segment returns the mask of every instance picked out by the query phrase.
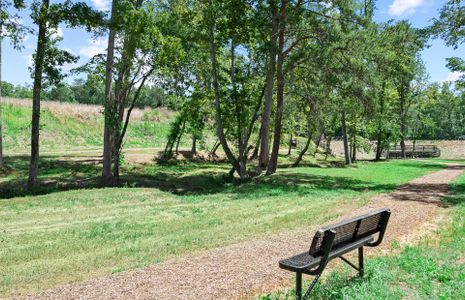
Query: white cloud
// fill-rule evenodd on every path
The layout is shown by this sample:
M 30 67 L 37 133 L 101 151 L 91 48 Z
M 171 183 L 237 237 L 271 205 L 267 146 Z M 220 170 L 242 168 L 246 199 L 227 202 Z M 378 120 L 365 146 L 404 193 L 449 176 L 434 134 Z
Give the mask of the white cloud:
M 108 10 L 109 8 L 109 4 L 110 4 L 109 0 L 91 0 L 95 8 L 99 9 L 100 10 Z
M 98 54 L 100 54 L 104 53 L 107 45 L 107 41 L 105 39 L 101 38 L 99 39 L 91 39 L 87 40 L 87 46 L 85 46 L 79 49 L 79 55 L 85 56 L 89 58 L 91 58 Z
M 465 75 L 465 73 L 463 72 L 457 72 L 453 71 L 455 72 L 450 72 L 445 80 L 442 81 L 444 82 L 448 82 L 453 83 L 460 79 L 461 76 Z
M 425 0 L 394 0 L 394 1 L 389 7 L 389 13 L 390 15 L 399 16 L 405 14 L 411 14 L 415 12 L 415 10 L 425 4 Z

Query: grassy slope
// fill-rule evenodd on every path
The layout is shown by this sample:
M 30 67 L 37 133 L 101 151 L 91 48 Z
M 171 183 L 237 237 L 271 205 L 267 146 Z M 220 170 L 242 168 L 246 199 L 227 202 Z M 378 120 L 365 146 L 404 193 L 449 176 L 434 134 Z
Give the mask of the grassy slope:
M 354 271 L 343 265 L 330 273 L 327 280 L 315 290 L 314 299 L 450 299 L 465 299 L 465 174 L 452 184 L 451 194 L 445 201 L 455 206 L 451 209 L 451 221 L 443 225 L 442 229 L 435 235 L 423 240 L 417 245 L 404 248 L 398 255 L 394 255 L 368 259 L 366 263 L 366 274 L 364 279 L 353 277 Z M 294 299 L 294 290 L 289 290 L 262 297 L 262 299 Z
M 91 189 L 52 193 L 34 197 L 21 197 L 0 201 L 0 219 L 2 223 L 0 257 L 1 274 L 0 281 L 0 295 L 6 295 L 39 290 L 58 284 L 75 281 L 156 263 L 172 257 L 203 249 L 207 249 L 298 226 L 321 223 L 336 216 L 345 210 L 362 205 L 374 194 L 391 190 L 396 186 L 430 171 L 442 168 L 439 164 L 415 161 L 395 161 L 387 163 L 362 163 L 352 168 L 305 168 L 281 170 L 278 174 L 240 185 L 224 182 L 223 177 L 229 166 L 187 163 L 176 166 L 147 166 L 142 169 L 127 168 L 126 173 L 131 178 L 143 178 L 129 182 L 127 186 L 145 186 L 135 188 Z M 49 169 L 50 176 L 69 171 L 64 168 L 55 172 L 52 165 Z
M 102 146 L 103 120 L 101 115 L 89 113 L 78 116 L 65 113 L 54 113 L 46 108 L 43 108 L 41 114 L 41 150 L 46 151 L 68 150 Z M 30 140 L 30 132 L 31 110 L 26 107 L 8 104 L 3 106 L 4 138 L 4 146 L 7 154 L 28 151 Z M 169 125 L 168 121 L 160 122 L 153 121 L 149 118 L 145 121 L 135 121 L 130 123 L 127 134 L 126 147 L 164 147 L 166 143 L 166 136 L 168 135 Z

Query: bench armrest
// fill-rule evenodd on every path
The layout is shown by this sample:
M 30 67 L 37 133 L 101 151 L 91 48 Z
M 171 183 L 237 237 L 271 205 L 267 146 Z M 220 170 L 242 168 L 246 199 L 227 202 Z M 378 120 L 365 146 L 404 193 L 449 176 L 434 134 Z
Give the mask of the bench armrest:
M 371 247 L 375 247 L 379 245 L 380 245 L 383 240 L 384 236 L 387 226 L 391 213 L 392 212 L 388 209 L 383 213 L 382 220 L 380 220 L 380 229 L 377 240 L 371 243 L 368 243 L 367 246 Z
M 318 274 L 322 272 L 326 266 L 328 262 L 329 258 L 329 255 L 331 251 L 336 234 L 336 230 L 332 229 L 328 231 L 326 231 L 323 243 L 324 243 L 323 255 L 317 268 L 313 270 L 309 270 L 309 273 L 314 274 Z

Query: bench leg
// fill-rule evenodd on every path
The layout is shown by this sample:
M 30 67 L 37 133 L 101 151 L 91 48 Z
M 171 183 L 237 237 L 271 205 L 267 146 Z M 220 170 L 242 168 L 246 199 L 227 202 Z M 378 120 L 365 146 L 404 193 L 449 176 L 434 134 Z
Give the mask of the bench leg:
M 310 294 L 315 286 L 321 274 L 322 273 L 318 274 L 317 274 L 310 285 L 303 297 L 303 300 L 307 300 L 308 299 Z
M 302 296 L 302 273 L 298 272 L 296 274 L 296 298 L 297 300 L 301 300 Z
M 359 273 L 360 277 L 363 277 L 364 275 L 364 253 L 363 248 L 365 247 L 361 247 L 358 249 L 358 253 L 359 269 Z

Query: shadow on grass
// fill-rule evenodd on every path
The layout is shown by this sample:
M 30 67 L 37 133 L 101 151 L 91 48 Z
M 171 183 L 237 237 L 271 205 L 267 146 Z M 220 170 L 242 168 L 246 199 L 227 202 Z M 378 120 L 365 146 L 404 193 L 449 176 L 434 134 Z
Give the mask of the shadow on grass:
M 370 191 L 387 192 L 394 190 L 397 186 L 393 184 L 380 184 L 348 177 L 320 175 L 296 172 L 285 172 L 265 177 L 258 177 L 248 180 L 231 179 L 228 175 L 229 165 L 222 163 L 202 163 L 178 162 L 173 164 L 163 165 L 128 166 L 123 168 L 120 182 L 122 187 L 135 188 L 154 188 L 177 195 L 208 195 L 220 193 L 230 194 L 239 198 L 253 198 L 267 196 L 292 195 L 306 196 L 316 192 L 337 190 L 341 191 L 364 192 Z M 7 180 L 0 181 L 0 198 L 10 198 L 29 195 L 40 195 L 69 190 L 97 188 L 103 188 L 100 181 L 101 163 L 99 158 L 90 158 L 70 160 L 49 156 L 42 157 L 40 164 L 40 186 L 29 192 L 25 187 L 27 175 L 28 158 L 23 156 L 8 157 L 7 163 L 11 166 Z M 424 168 L 422 164 L 408 163 L 415 167 Z M 431 163 L 430 168 L 437 165 Z
M 444 198 L 444 202 L 449 205 L 459 205 L 465 203 L 465 182 L 462 182 L 451 186 L 450 194 Z

